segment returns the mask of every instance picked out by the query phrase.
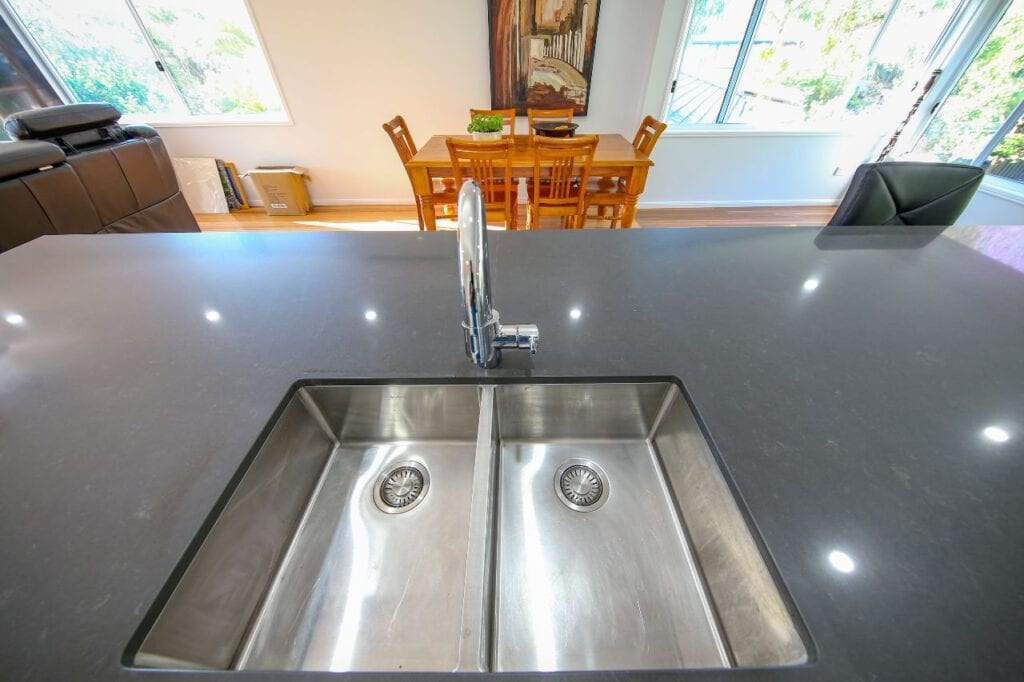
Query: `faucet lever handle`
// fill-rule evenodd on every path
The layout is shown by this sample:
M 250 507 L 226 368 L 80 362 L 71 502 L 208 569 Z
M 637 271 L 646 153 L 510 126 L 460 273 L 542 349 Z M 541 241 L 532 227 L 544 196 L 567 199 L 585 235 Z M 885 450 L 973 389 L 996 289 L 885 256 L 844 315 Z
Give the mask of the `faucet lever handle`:
M 495 348 L 506 349 L 521 349 L 528 350 L 532 356 L 537 353 L 539 341 L 539 331 L 537 325 L 531 324 L 501 324 L 498 328 L 498 334 L 494 342 Z

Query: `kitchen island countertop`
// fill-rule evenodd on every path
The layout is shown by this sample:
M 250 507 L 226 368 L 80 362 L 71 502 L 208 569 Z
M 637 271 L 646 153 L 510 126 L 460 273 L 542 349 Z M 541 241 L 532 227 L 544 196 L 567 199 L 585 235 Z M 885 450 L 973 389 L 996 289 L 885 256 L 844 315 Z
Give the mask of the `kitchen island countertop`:
M 592 679 L 869 680 L 1018 680 L 1024 667 L 1024 331 L 1024 229 L 958 228 L 860 236 L 789 227 L 492 234 L 495 304 L 505 321 L 538 323 L 542 340 L 539 355 L 506 354 L 503 366 L 483 373 L 463 353 L 454 234 L 196 234 L 45 237 L 0 256 L 0 447 L 0 677 L 6 680 L 334 680 L 330 673 L 169 673 L 125 668 L 123 657 L 147 611 L 290 386 L 301 379 L 464 379 L 476 377 L 678 377 L 686 388 L 808 632 L 814 659 L 805 666 L 767 670 L 593 673 Z

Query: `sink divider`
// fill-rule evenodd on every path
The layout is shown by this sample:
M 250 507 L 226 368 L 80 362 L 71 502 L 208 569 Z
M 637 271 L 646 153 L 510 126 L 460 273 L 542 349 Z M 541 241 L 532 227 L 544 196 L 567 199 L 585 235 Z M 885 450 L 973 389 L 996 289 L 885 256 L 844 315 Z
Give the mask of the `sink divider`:
M 497 482 L 497 409 L 494 386 L 486 385 L 480 387 L 480 412 L 474 464 L 473 487 L 470 510 L 470 526 L 461 631 L 463 638 L 460 645 L 458 671 L 478 672 L 491 670 L 493 619 L 494 569 L 496 544 Z

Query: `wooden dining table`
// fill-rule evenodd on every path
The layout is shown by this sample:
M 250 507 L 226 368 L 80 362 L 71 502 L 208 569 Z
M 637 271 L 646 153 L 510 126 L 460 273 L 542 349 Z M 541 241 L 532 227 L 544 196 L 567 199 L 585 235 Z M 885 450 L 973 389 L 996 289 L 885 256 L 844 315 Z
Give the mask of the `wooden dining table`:
M 653 163 L 648 156 L 636 150 L 629 141 L 619 134 L 600 134 L 590 174 L 592 178 L 620 178 L 624 180 L 626 196 L 621 219 L 622 227 L 631 227 L 635 219 L 637 200 L 645 188 L 648 172 Z M 436 230 L 436 221 L 433 180 L 437 178 L 451 178 L 454 173 L 446 141 L 450 137 L 457 139 L 472 139 L 467 135 L 435 135 L 428 140 L 406 164 L 417 199 L 417 204 L 427 230 Z M 516 135 L 514 141 L 511 162 L 513 177 L 533 178 L 534 158 L 531 137 L 527 135 Z

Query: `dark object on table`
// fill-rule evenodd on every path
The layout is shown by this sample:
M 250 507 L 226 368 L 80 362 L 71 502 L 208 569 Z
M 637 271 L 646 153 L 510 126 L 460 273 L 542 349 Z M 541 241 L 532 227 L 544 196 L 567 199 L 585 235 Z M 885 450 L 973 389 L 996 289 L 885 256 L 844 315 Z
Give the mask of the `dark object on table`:
M 845 197 L 828 225 L 835 226 L 924 225 L 933 226 L 948 226 L 953 224 L 967 206 L 984 178 L 984 170 L 975 166 L 959 164 L 916 162 L 885 162 L 860 165 L 855 173 Z
M 18 141 L 0 144 L 0 204 L 6 208 L 0 214 L 0 252 L 46 234 L 141 232 L 196 232 L 200 230 L 181 193 L 166 149 L 156 130 L 146 125 L 119 126 L 120 112 L 107 103 L 84 103 L 37 109 L 13 114 L 5 120 L 5 130 Z
M 560 138 L 575 137 L 575 132 L 579 125 L 571 122 L 548 121 L 546 122 L 539 122 L 534 124 L 533 128 L 537 135 L 555 138 Z

